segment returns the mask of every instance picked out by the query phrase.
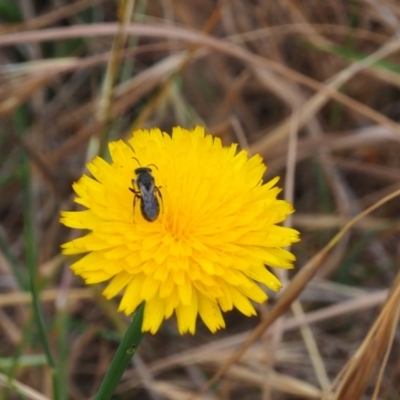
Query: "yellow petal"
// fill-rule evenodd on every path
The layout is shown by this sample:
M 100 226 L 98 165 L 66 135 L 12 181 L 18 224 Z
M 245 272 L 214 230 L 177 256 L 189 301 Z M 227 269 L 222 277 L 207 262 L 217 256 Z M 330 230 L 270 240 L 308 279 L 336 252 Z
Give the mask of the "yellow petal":
M 199 312 L 200 316 L 204 323 L 213 334 L 218 330 L 225 327 L 225 323 L 223 318 L 219 307 L 217 303 L 213 301 L 199 293 L 198 294 L 198 304 Z
M 126 315 L 132 314 L 142 302 L 143 300 L 140 295 L 140 289 L 143 285 L 144 277 L 139 275 L 130 281 L 126 288 L 120 303 L 118 310 L 119 311 L 125 312 Z
M 103 295 L 108 299 L 110 299 L 114 297 L 125 287 L 129 284 L 131 278 L 130 274 L 122 272 L 114 276 L 103 292 Z
M 181 303 L 176 309 L 176 314 L 178 326 L 178 329 L 181 334 L 188 332 L 194 334 L 195 332 L 196 322 L 198 311 L 197 295 L 196 292 L 193 292 L 192 300 L 191 303 L 186 305 Z
M 165 300 L 157 298 L 158 297 L 153 297 L 151 300 L 145 303 L 144 315 L 142 329 L 143 332 L 148 331 L 153 334 L 157 332 L 165 316 Z

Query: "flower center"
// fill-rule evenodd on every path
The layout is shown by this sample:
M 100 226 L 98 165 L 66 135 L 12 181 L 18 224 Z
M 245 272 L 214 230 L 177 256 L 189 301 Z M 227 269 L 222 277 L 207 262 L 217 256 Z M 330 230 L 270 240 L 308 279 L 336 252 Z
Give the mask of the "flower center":
M 172 237 L 177 240 L 184 239 L 188 237 L 190 233 L 192 224 L 191 218 L 180 210 L 176 210 L 173 212 L 167 214 L 165 219 L 164 226 L 167 232 L 169 232 Z

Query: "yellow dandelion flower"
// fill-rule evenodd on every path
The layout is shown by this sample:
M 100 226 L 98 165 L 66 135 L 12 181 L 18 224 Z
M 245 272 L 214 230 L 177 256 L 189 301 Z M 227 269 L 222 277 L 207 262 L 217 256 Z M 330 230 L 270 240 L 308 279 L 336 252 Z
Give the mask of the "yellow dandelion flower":
M 259 283 L 275 291 L 279 290 L 281 283 L 265 266 L 291 268 L 295 257 L 283 248 L 299 240 L 299 235 L 296 230 L 275 225 L 284 220 L 293 210 L 290 203 L 276 198 L 281 189 L 275 187 L 278 177 L 264 184 L 262 178 L 266 168 L 258 154 L 249 158 L 246 151 L 237 151 L 237 145 L 223 147 L 220 139 L 205 134 L 203 127 L 197 127 L 192 131 L 176 127 L 171 136 L 156 129 L 135 131 L 128 144 L 120 140 L 109 144 L 111 165 L 98 156 L 86 166 L 95 179 L 84 175 L 73 187 L 77 195 L 76 202 L 88 208 L 84 211 L 62 212 L 61 222 L 70 228 L 87 229 L 89 233 L 62 246 L 64 255 L 88 253 L 70 267 L 89 284 L 110 281 L 104 291 L 104 296 L 109 299 L 124 291 L 118 310 L 132 314 L 141 303 L 145 302 L 142 331 L 157 332 L 163 320 L 175 313 L 180 334 L 194 333 L 198 314 L 212 333 L 225 326 L 222 313 L 236 308 L 247 317 L 257 314 L 251 302 L 261 303 L 268 299 L 265 291 L 260 288 Z M 139 175 L 144 171 L 149 179 L 145 187 Z M 148 218 L 147 212 L 153 213 L 151 222 Z M 157 203 L 161 207 L 157 216 Z M 137 170 L 147 166 L 148 170 Z

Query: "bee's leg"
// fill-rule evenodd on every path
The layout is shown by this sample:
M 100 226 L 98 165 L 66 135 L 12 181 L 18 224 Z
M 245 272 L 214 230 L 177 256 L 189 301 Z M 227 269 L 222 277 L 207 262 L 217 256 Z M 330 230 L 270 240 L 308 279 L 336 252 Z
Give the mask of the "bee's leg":
M 135 218 L 136 202 L 137 196 L 135 192 L 132 189 L 133 194 L 134 192 L 133 207 L 133 222 L 135 222 Z
M 162 209 L 162 213 L 164 213 L 164 211 L 163 198 L 160 190 L 161 186 L 155 186 L 155 190 L 156 190 L 161 200 Z
M 133 194 L 134 192 L 133 207 L 133 222 L 135 222 L 135 218 L 136 202 L 138 198 L 140 200 L 142 197 L 136 193 L 140 193 L 140 191 L 138 192 L 136 192 L 132 190 Z
M 135 188 L 136 182 L 133 178 L 132 180 L 132 186 L 133 186 L 132 188 L 128 188 L 131 192 L 135 194 L 135 198 L 138 197 L 140 198 L 141 192 L 140 190 L 136 190 Z
M 141 192 L 140 191 L 136 191 L 136 190 L 132 188 L 128 188 L 130 191 L 136 195 L 136 197 L 140 197 Z
M 137 195 L 141 193 L 140 190 L 135 190 L 136 181 L 137 180 L 133 179 L 131 180 L 132 186 L 133 187 L 128 189 L 133 193 Z
M 141 198 L 140 194 L 141 194 L 140 190 L 135 190 L 135 184 L 136 182 L 133 178 L 132 183 L 133 188 L 127 188 L 134 194 L 133 205 L 133 222 L 135 222 L 135 218 L 136 202 L 138 198 L 140 200 Z
M 133 207 L 135 213 L 136 201 L 138 197 L 135 193 L 133 201 Z

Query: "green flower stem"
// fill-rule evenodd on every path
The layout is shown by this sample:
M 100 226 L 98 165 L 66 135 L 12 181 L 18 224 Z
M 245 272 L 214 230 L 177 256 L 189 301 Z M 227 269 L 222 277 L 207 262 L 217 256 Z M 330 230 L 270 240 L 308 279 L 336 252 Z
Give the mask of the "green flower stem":
M 125 370 L 138 347 L 144 335 L 141 329 L 142 325 L 144 308 L 144 303 L 142 303 L 133 317 L 131 322 L 119 346 L 103 381 L 94 399 L 95 400 L 107 400 L 111 398 Z

